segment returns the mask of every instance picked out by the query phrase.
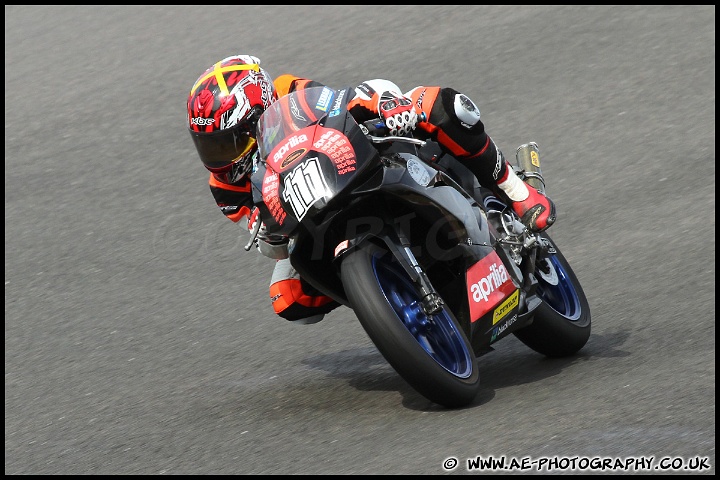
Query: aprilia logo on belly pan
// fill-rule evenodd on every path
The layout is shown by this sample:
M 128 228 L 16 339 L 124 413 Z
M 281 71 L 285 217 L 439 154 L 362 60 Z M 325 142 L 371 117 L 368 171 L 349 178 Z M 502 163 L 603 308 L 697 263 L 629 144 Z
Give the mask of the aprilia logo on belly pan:
M 475 302 L 488 301 L 488 296 L 491 294 L 505 282 L 510 278 L 504 265 L 499 266 L 495 263 L 489 266 L 490 274 L 471 285 L 470 290 L 472 294 L 472 297 Z
M 493 252 L 468 269 L 466 276 L 466 280 L 468 288 L 468 299 L 472 321 L 476 321 L 484 315 L 505 298 L 515 292 L 516 288 L 506 268 L 496 253 Z

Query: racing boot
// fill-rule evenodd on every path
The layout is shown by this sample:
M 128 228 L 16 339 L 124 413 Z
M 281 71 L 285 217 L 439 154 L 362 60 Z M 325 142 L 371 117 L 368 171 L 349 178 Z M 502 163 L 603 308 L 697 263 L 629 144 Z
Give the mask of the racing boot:
M 551 226 L 556 221 L 556 211 L 554 203 L 539 190 L 535 189 L 519 178 L 511 166 L 506 162 L 505 174 L 497 181 L 497 185 L 509 199 L 513 210 L 520 218 L 522 223 L 532 232 L 542 232 Z

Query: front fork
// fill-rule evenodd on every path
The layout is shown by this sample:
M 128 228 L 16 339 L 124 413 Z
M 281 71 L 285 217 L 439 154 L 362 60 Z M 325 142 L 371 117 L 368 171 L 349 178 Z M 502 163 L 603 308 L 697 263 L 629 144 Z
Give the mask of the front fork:
M 381 237 L 418 289 L 421 295 L 420 305 L 426 315 L 432 315 L 440 313 L 444 307 L 444 302 L 433 286 L 423 269 L 412 252 L 410 247 L 410 243 L 406 236 L 400 229 L 396 227 L 391 231 L 385 231 Z

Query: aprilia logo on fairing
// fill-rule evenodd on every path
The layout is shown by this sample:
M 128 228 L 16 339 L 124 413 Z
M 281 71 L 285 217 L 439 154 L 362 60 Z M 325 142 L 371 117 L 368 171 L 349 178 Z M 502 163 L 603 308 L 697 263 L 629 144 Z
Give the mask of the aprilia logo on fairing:
M 466 276 L 468 303 L 470 307 L 471 321 L 476 321 L 483 317 L 493 308 L 516 292 L 517 288 L 497 253 L 493 251 L 468 269 Z
M 509 279 L 506 268 L 502 265 L 498 266 L 495 262 L 490 267 L 490 272 L 487 276 L 471 286 L 470 289 L 474 301 L 479 302 L 482 300 L 486 302 L 488 301 L 488 296 Z
M 295 147 L 301 143 L 308 141 L 308 137 L 304 134 L 299 135 L 290 137 L 287 142 L 280 147 L 273 156 L 273 160 L 277 163 L 281 158 L 287 154 L 290 149 Z

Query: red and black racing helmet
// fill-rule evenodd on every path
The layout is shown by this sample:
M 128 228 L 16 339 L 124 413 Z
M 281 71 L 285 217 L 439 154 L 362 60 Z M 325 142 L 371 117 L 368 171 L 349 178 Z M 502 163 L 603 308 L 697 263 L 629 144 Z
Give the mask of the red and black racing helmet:
M 256 151 L 255 129 L 258 118 L 262 113 L 277 97 L 271 76 L 259 66 L 260 62 L 258 58 L 250 55 L 239 55 L 225 58 L 206 70 L 197 80 L 191 90 L 187 101 L 189 130 L 200 158 L 207 169 L 215 174 L 225 174 L 228 182 L 235 182 L 243 178 L 252 168 L 252 159 Z

